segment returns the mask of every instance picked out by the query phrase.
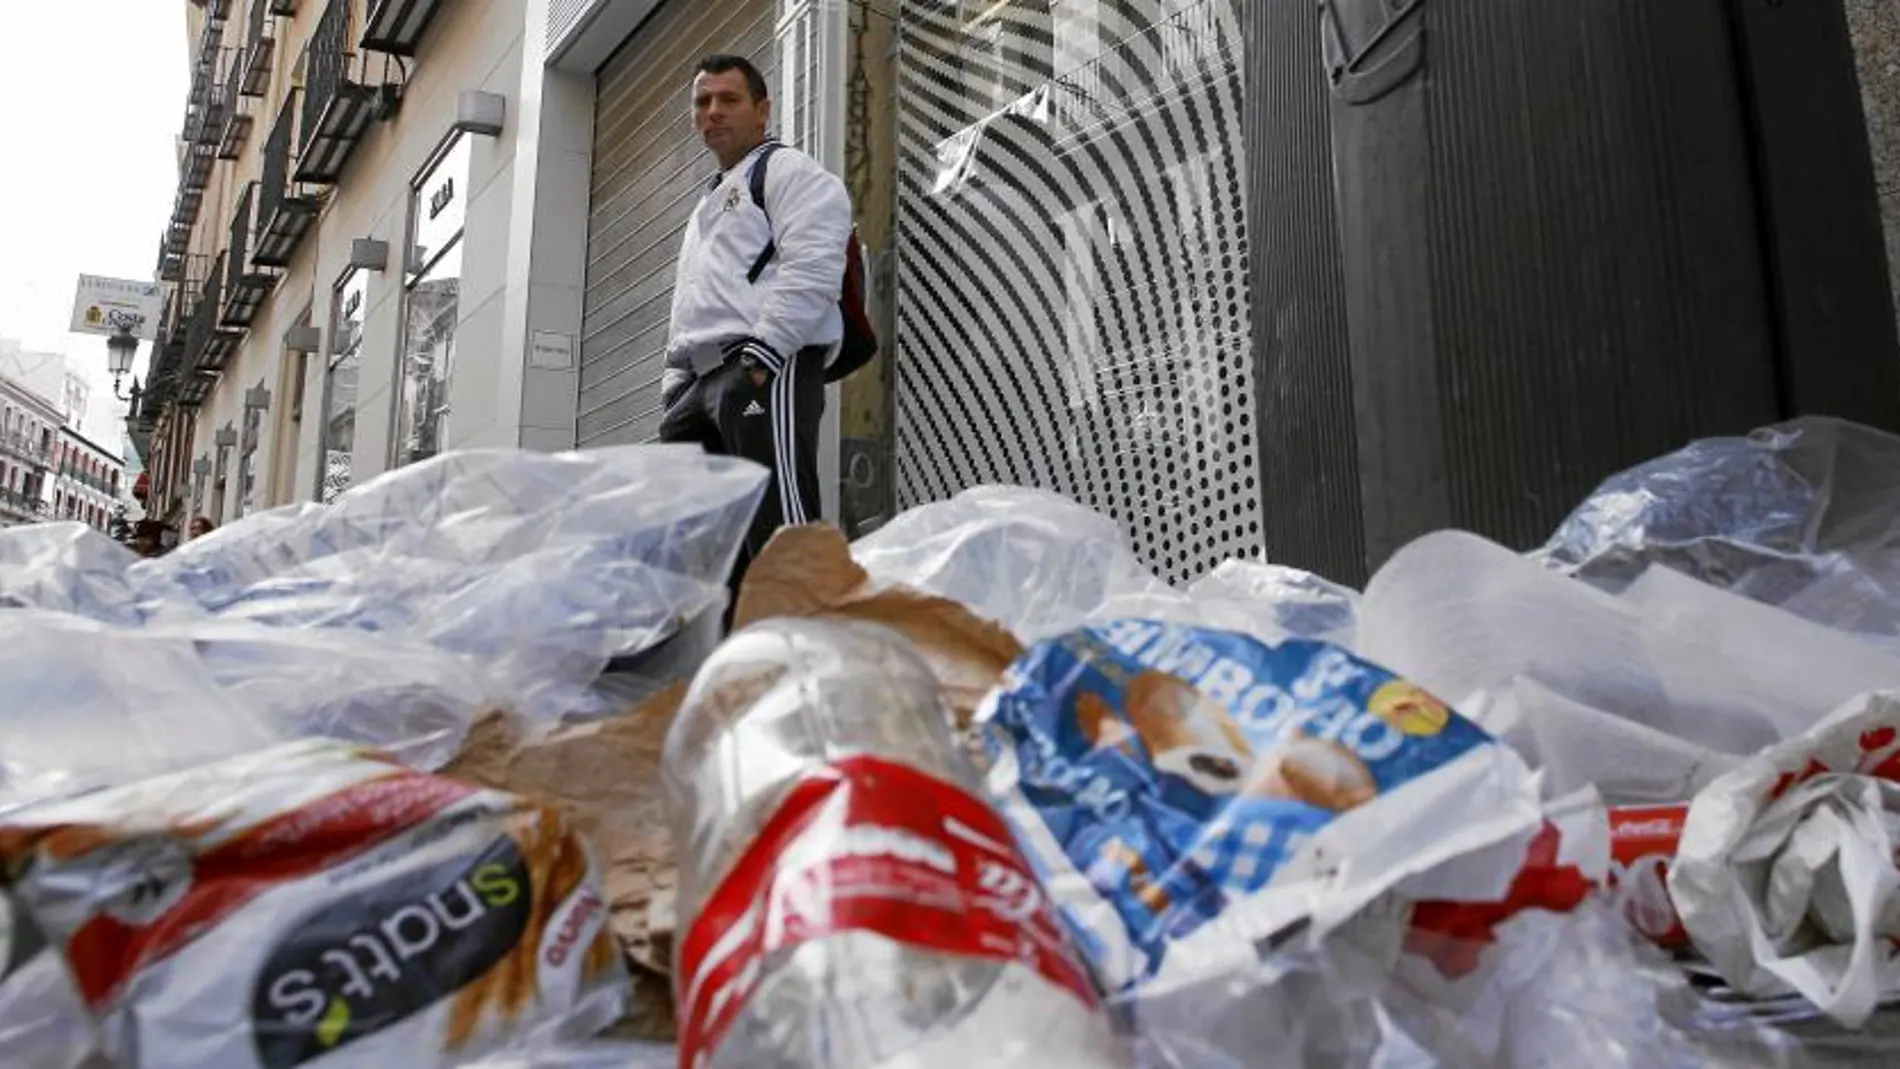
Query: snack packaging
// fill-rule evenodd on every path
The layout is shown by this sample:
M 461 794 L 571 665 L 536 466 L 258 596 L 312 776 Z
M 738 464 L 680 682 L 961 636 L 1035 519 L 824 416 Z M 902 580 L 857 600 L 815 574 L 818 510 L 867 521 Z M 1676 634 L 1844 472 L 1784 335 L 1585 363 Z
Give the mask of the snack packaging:
M 1394 889 L 1411 897 L 1485 902 L 1503 898 L 1542 819 L 1535 782 L 1520 758 L 1420 688 L 1334 646 L 1301 640 L 1270 647 L 1243 635 L 1140 620 L 1084 628 L 1030 649 L 977 715 L 990 763 L 988 785 L 1108 991 L 1158 993 L 1218 976 L 1254 973 L 1271 953 L 1324 936 Z
M 269 1069 L 455 1065 L 491 1051 L 590 1035 L 611 1023 L 624 1008 L 627 987 L 593 856 L 559 811 L 516 796 L 409 770 L 367 750 L 323 740 L 291 744 L 181 773 L 22 811 L 0 825 L 0 858 L 16 899 L 57 951 L 98 1030 L 99 1056 L 123 1069 Z

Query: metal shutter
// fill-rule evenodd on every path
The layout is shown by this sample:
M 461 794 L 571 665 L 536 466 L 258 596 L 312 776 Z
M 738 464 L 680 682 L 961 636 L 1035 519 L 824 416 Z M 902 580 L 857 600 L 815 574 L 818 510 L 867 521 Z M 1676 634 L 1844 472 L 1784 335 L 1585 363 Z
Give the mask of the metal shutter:
M 683 227 L 715 165 L 690 125 L 689 86 L 693 67 L 706 52 L 732 52 L 751 57 L 773 78 L 775 0 L 673 0 L 663 5 L 599 71 L 593 161 L 577 436 L 582 447 L 651 440 L 660 422 L 659 388 L 677 254 Z

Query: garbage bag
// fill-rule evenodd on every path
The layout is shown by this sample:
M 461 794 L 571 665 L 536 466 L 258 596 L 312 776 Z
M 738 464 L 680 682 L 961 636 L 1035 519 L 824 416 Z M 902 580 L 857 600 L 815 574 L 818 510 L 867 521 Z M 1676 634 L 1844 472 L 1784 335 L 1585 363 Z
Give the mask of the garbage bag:
M 759 466 L 681 446 L 635 446 L 562 454 L 498 450 L 456 452 L 393 471 L 346 492 L 329 506 L 300 505 L 249 516 L 130 571 L 143 613 L 242 619 L 276 628 L 355 630 L 421 642 L 478 662 L 521 714 L 547 722 L 589 705 L 588 688 L 609 662 L 649 651 L 724 608 L 726 579 L 768 475 Z
M 401 638 L 340 631 L 271 629 L 236 621 L 205 620 L 125 629 L 70 615 L 40 611 L 0 612 L 0 769 L 0 812 L 35 801 L 119 785 L 302 738 L 331 737 L 385 748 L 417 767 L 437 767 L 451 758 L 474 719 L 505 704 L 505 699 L 475 666 L 438 648 Z
M 1546 564 L 1607 590 L 1619 590 L 1653 562 L 1825 625 L 1851 631 L 1900 649 L 1900 437 L 1839 419 L 1807 417 L 1757 430 L 1748 436 L 1707 439 L 1609 478 L 1567 518 L 1537 555 Z

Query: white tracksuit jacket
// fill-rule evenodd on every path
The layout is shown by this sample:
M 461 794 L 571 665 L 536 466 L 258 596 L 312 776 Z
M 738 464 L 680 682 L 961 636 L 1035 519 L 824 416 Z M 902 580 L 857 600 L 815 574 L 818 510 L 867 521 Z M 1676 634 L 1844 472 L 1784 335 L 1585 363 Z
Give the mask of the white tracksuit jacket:
M 686 225 L 673 295 L 666 367 L 703 374 L 720 364 L 725 346 L 750 335 L 788 360 L 806 347 L 838 344 L 844 328 L 838 306 L 848 238 L 853 223 L 850 199 L 841 179 L 795 148 L 780 146 L 768 162 L 764 194 L 769 216 L 753 204 L 749 178 L 763 146 L 714 180 Z M 746 277 L 762 250 L 775 241 L 778 253 L 754 284 Z

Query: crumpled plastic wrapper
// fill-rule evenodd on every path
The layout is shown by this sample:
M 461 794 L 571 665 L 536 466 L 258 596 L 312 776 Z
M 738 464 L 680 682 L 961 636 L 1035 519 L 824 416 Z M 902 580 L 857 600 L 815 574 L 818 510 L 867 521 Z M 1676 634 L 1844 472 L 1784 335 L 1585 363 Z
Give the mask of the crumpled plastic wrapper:
M 1655 563 L 1813 621 L 1853 632 L 1900 650 L 1900 437 L 1839 419 L 1808 417 L 1760 429 L 1748 436 L 1707 439 L 1609 478 L 1574 512 L 1538 554 L 1544 563 L 1607 590 L 1618 590 Z
M 1900 696 L 1871 695 L 1853 701 L 1808 734 L 1769 748 L 1702 790 L 1693 799 L 1669 882 L 1670 895 L 1694 943 L 1727 982 L 1746 995 L 1769 998 L 1795 991 L 1836 1022 L 1851 1029 L 1864 1025 L 1881 1001 L 1900 995 L 1900 876 L 1895 860 L 1900 838 Z

